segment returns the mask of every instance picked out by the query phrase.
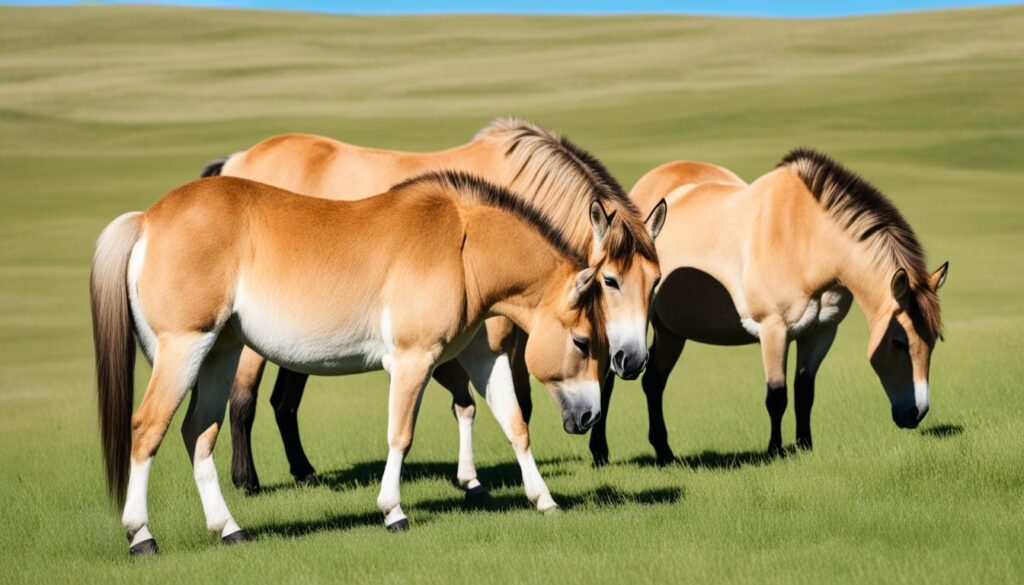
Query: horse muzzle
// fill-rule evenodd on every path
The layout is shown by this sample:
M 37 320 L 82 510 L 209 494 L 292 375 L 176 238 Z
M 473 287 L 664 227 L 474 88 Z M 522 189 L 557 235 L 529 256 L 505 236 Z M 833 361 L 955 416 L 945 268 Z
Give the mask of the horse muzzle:
M 620 349 L 614 355 L 611 361 L 612 368 L 616 375 L 625 380 L 636 380 L 644 370 L 648 362 L 649 356 L 648 352 L 646 348 L 636 349 L 626 350 Z

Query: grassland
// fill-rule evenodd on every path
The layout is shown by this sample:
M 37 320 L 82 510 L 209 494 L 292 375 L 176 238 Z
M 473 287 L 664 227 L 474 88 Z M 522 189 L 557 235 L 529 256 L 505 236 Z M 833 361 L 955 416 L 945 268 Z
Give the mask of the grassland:
M 668 17 L 561 18 L 495 17 L 365 18 L 139 7 L 0 8 L 0 580 L 7 582 L 341 581 L 406 583 L 535 582 L 1019 582 L 1024 579 L 1024 293 L 1024 34 L 1024 7 L 816 21 Z M 381 528 L 374 502 L 385 450 L 385 377 L 378 374 L 312 381 L 300 418 L 309 451 L 327 482 L 313 488 L 293 488 L 266 399 L 256 425 L 255 452 L 268 493 L 249 498 L 222 483 L 236 519 L 259 536 L 256 543 L 227 550 L 206 532 L 187 459 L 173 430 L 156 464 L 151 486 L 151 520 L 164 552 L 157 560 L 129 561 L 117 515 L 104 497 L 95 415 L 86 281 L 93 238 L 116 213 L 146 207 L 168 189 L 192 178 L 206 161 L 281 131 L 313 131 L 360 143 L 407 149 L 438 149 L 463 142 L 492 117 L 511 112 L 558 128 L 600 156 L 627 186 L 653 165 L 676 158 L 712 160 L 753 179 L 796 145 L 814 145 L 842 158 L 892 196 L 928 247 L 933 267 L 950 258 L 951 275 L 942 295 L 948 336 L 932 360 L 933 411 L 919 432 L 899 431 L 889 420 L 888 403 L 865 357 L 866 330 L 860 314 L 851 314 L 821 374 L 814 421 L 816 452 L 764 463 L 752 456 L 768 443 L 757 349 L 688 346 L 665 397 L 671 437 L 681 463 L 665 470 L 652 466 L 640 385 L 620 382 L 609 430 L 613 466 L 592 470 L 585 440 L 563 434 L 551 401 L 535 389 L 534 449 L 564 514 L 550 518 L 533 512 L 522 494 L 514 457 L 485 408 L 477 422 L 477 465 L 496 498 L 489 509 L 467 509 L 452 482 L 457 436 L 444 391 L 428 388 L 402 491 L 414 530 L 395 536 Z M 227 440 L 216 453 L 222 479 L 227 478 Z M 785 421 L 787 443 L 793 441 L 791 411 Z

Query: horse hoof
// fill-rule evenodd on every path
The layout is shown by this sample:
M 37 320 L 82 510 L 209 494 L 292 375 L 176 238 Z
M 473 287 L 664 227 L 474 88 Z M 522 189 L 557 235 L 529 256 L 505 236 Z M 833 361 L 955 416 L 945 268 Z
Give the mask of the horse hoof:
M 676 462 L 674 454 L 670 453 L 666 454 L 658 454 L 656 457 L 656 461 L 657 465 L 661 467 L 665 467 L 673 464 Z
M 249 534 L 243 529 L 230 534 L 221 538 L 223 544 L 228 545 L 233 545 L 243 543 L 252 540 Z
M 563 512 L 559 506 L 555 505 L 540 511 L 543 515 L 548 516 L 560 516 Z
M 399 532 L 407 531 L 409 528 L 409 523 L 407 518 L 403 518 L 393 523 L 386 526 L 387 530 L 394 533 Z
M 295 481 L 297 485 L 302 486 L 306 486 L 317 485 L 319 482 L 319 477 L 315 471 L 299 476 L 295 476 Z
M 772 459 L 782 457 L 785 455 L 785 451 L 781 445 L 770 445 L 767 451 L 767 457 Z
M 485 504 L 490 501 L 490 495 L 487 489 L 483 485 L 479 484 L 466 490 L 465 495 L 466 500 L 469 504 L 477 506 Z
M 155 540 L 151 538 L 131 546 L 129 552 L 131 557 L 143 557 L 156 556 L 158 553 L 158 548 Z
M 608 452 L 597 453 L 596 451 L 592 453 L 594 467 L 601 467 L 605 466 L 609 464 L 609 456 Z

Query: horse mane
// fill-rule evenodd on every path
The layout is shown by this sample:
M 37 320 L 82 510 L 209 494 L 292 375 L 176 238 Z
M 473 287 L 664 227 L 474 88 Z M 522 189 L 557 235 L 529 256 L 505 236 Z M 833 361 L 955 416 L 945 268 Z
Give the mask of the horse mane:
M 894 271 L 901 268 L 907 272 L 913 293 L 909 309 L 916 325 L 922 326 L 929 339 L 935 339 L 941 334 L 941 318 L 938 298 L 935 291 L 929 286 L 931 276 L 926 267 L 924 250 L 912 229 L 894 204 L 873 185 L 828 155 L 809 148 L 797 148 L 786 155 L 777 167 L 786 166 L 794 170 L 816 199 L 829 217 L 856 241 L 864 244 L 873 254 L 874 263 L 880 268 Z
M 397 190 L 413 187 L 433 187 L 448 195 L 457 197 L 460 202 L 497 208 L 513 214 L 537 230 L 561 256 L 573 263 L 577 269 L 585 269 L 588 263 L 587 255 L 579 253 L 565 238 L 563 233 L 556 227 L 531 203 L 507 189 L 493 184 L 480 177 L 462 171 L 444 170 L 426 172 L 397 184 L 390 189 Z M 607 339 L 604 324 L 606 322 L 602 288 L 596 284 L 596 279 L 594 284 L 583 291 L 577 305 L 577 310 L 586 314 L 600 343 L 605 344 Z
M 478 176 L 461 171 L 449 170 L 430 171 L 408 179 L 393 186 L 392 191 L 417 186 L 432 186 L 448 194 L 456 196 L 458 201 L 501 209 L 515 215 L 538 231 L 560 255 L 574 263 L 578 268 L 587 267 L 587 257 L 577 251 L 565 237 L 562 231 L 552 224 L 534 205 L 507 189 L 493 184 Z
M 502 117 L 494 120 L 475 135 L 474 140 L 496 140 L 504 146 L 504 155 L 517 170 L 509 185 L 516 195 L 528 197 L 549 222 L 559 227 L 579 254 L 588 255 L 592 244 L 592 233 L 588 210 L 592 201 L 597 200 L 612 217 L 612 224 L 603 246 L 610 257 L 628 267 L 635 255 L 639 254 L 653 261 L 657 258 L 653 240 L 648 234 L 639 210 L 628 197 L 620 184 L 597 158 L 568 139 L 532 122 L 517 117 Z

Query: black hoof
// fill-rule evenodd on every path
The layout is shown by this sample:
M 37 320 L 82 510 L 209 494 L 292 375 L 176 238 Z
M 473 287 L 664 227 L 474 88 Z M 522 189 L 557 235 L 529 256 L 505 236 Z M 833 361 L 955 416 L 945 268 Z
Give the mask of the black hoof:
M 465 496 L 466 500 L 470 505 L 477 506 L 484 505 L 491 501 L 491 497 L 487 489 L 482 485 L 478 485 L 465 491 Z
M 154 556 L 158 554 L 158 548 L 155 540 L 151 538 L 143 541 L 131 546 L 129 552 L 131 557 L 143 557 Z
M 222 543 L 226 545 L 233 545 L 243 543 L 252 540 L 249 534 L 243 529 L 222 537 Z
M 592 452 L 593 462 L 594 467 L 601 467 L 605 466 L 609 464 L 609 452 Z
M 314 470 L 308 473 L 301 475 L 296 475 L 295 480 L 296 484 L 300 486 L 310 486 L 319 484 L 320 479 Z
M 803 451 L 812 451 L 813 447 L 812 440 L 808 438 L 803 439 L 797 438 L 797 448 Z
M 401 532 L 409 530 L 409 523 L 407 518 L 404 518 L 386 526 L 387 530 L 391 532 Z
M 781 445 L 774 444 L 770 444 L 766 454 L 768 458 L 779 458 L 785 456 L 785 451 Z
M 677 462 L 674 455 L 672 452 L 663 452 L 656 455 L 656 459 L 657 465 L 663 467 L 671 465 Z
M 232 481 L 235 487 L 242 490 L 247 495 L 255 495 L 259 493 L 262 488 L 258 479 L 252 476 L 241 476 L 236 478 L 234 476 Z

